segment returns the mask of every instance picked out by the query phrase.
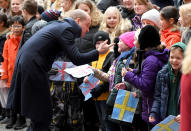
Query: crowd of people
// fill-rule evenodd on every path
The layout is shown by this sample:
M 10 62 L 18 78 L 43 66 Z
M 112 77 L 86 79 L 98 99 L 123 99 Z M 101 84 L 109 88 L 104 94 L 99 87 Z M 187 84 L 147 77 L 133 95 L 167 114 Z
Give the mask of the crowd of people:
M 190 96 L 191 50 L 190 52 L 191 43 L 190 39 L 191 33 L 191 0 L 81 0 L 0 0 L 0 99 L 0 124 L 5 124 L 6 129 L 20 130 L 27 127 L 27 131 L 101 131 L 149 131 L 157 124 L 170 115 L 176 116 L 175 119 L 180 125 L 180 131 L 190 131 L 189 122 L 191 119 L 189 116 L 190 110 Z M 119 89 L 130 91 L 139 101 L 132 123 L 118 121 L 111 118 L 116 96 Z M 84 64 L 90 64 L 94 76 L 100 80 L 99 85 L 90 90 L 92 97 L 88 100 L 84 102 L 84 96 L 79 87 L 83 83 L 88 82 L 89 76 L 81 78 L 75 78 L 64 71 L 64 69 Z M 25 123 L 27 118 L 30 122 L 30 124 Z

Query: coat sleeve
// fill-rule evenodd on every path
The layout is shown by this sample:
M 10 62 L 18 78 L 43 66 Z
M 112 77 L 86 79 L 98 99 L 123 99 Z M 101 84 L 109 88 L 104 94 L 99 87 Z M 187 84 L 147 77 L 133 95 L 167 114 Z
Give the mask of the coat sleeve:
M 151 92 L 153 89 L 158 71 L 158 67 L 157 60 L 152 60 L 152 58 L 148 58 L 147 56 L 147 59 L 145 59 L 142 66 L 142 70 L 140 74 L 139 74 L 132 72 L 128 71 L 125 76 L 124 79 L 126 81 L 130 83 L 136 87 L 136 88 L 140 89 L 143 93 L 146 92 L 151 93 Z M 148 57 L 153 57 L 151 56 L 150 56 Z
M 162 84 L 161 79 L 161 75 L 159 72 L 156 79 L 155 90 L 154 96 L 154 100 L 151 110 L 151 114 L 150 115 L 156 119 L 159 118 L 160 114 L 161 100 L 161 90 Z
M 110 78 L 109 74 L 102 71 L 98 69 L 93 69 L 94 73 L 94 76 L 100 80 L 104 81 L 105 82 L 109 82 L 109 78 Z
M 77 47 L 75 46 L 74 41 L 75 38 L 71 28 L 68 28 L 64 30 L 59 39 L 59 44 L 60 42 L 61 47 L 72 62 L 76 65 L 80 65 L 89 63 L 98 59 L 99 52 L 96 50 L 91 51 L 87 53 L 80 53 Z
M 8 40 L 6 40 L 4 45 L 3 52 L 3 57 L 4 61 L 2 63 L 2 68 L 4 72 L 2 72 L 1 80 L 2 79 L 8 79 Z

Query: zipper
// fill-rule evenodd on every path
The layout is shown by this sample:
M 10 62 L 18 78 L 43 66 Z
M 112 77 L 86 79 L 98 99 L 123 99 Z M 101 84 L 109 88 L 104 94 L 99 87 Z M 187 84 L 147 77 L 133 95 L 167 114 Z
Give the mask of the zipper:
M 149 100 L 147 96 L 147 102 L 148 110 L 147 108 L 148 114 L 149 115 L 150 114 L 149 105 Z

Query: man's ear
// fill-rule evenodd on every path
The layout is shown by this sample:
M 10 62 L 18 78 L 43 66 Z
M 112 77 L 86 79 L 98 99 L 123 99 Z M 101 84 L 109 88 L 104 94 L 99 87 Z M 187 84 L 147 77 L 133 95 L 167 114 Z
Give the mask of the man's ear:
M 80 23 L 80 18 L 76 18 L 74 21 L 78 24 Z

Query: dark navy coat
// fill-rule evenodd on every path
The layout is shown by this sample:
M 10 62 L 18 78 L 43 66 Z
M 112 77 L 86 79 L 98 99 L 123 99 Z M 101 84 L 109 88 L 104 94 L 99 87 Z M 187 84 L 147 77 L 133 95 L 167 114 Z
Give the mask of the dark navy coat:
M 49 123 L 51 119 L 52 111 L 48 81 L 48 75 L 47 73 L 50 69 L 54 59 L 58 52 L 63 51 L 63 55 L 67 56 L 75 65 L 85 64 L 98 59 L 98 51 L 94 50 L 88 53 L 80 54 L 77 48 L 74 44 L 75 38 L 80 37 L 81 33 L 81 28 L 72 18 L 68 18 L 60 22 L 54 22 L 46 26 L 33 35 L 30 39 L 26 42 L 18 53 L 16 61 L 15 68 L 11 84 L 11 89 L 15 88 L 12 95 L 9 92 L 9 97 L 14 97 L 13 101 L 9 102 L 16 111 L 19 112 L 25 116 L 31 118 L 32 121 L 40 122 Z

